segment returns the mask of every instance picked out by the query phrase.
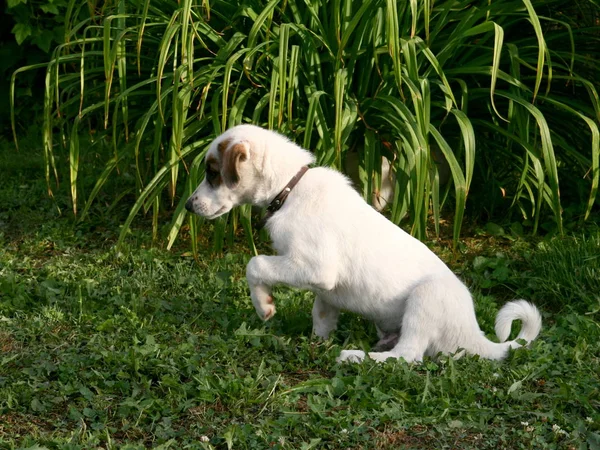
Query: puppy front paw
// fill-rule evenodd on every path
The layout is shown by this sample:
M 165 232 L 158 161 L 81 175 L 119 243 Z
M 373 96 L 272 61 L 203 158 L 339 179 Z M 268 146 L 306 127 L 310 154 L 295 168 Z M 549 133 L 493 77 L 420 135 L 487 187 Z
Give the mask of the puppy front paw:
M 266 321 L 270 319 L 275 315 L 276 311 L 275 305 L 274 305 L 272 296 L 269 295 L 265 302 L 265 304 L 261 305 L 261 310 L 257 312 L 261 318 L 262 320 Z
M 252 302 L 258 315 L 262 320 L 267 321 L 275 315 L 276 309 L 274 303 L 273 298 L 267 286 L 262 285 L 258 285 L 251 288 L 251 296 Z
M 355 363 L 359 363 L 363 361 L 365 357 L 365 352 L 358 350 L 342 350 L 339 357 L 335 361 L 339 363 L 348 362 Z

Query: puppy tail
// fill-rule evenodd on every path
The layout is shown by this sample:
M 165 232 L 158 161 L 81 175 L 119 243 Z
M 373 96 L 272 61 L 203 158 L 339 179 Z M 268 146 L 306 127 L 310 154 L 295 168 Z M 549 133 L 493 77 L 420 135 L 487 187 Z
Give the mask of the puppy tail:
M 493 354 L 492 359 L 501 359 L 505 358 L 510 348 L 514 349 L 523 346 L 517 341 L 524 340 L 529 344 L 539 335 L 542 327 L 542 321 L 541 316 L 538 310 L 533 304 L 523 300 L 517 300 L 506 303 L 500 310 L 496 318 L 495 327 L 496 334 L 501 343 L 497 344 L 490 343 L 493 348 L 491 352 Z M 521 320 L 521 329 L 515 340 L 506 342 L 510 334 L 513 320 Z
M 530 343 L 539 335 L 542 325 L 541 316 L 537 308 L 532 304 L 524 300 L 518 300 L 509 302 L 502 307 L 497 316 L 495 326 L 495 330 L 500 343 L 495 343 L 488 340 L 482 333 L 478 340 L 479 344 L 474 352 L 486 358 L 496 360 L 504 359 L 507 355 L 510 348 L 516 349 L 522 346 L 518 341 L 522 339 Z M 506 341 L 510 334 L 513 320 L 521 320 L 521 329 L 515 340 Z
M 542 326 L 542 321 L 541 316 L 538 310 L 533 304 L 523 300 L 518 300 L 509 302 L 502 307 L 497 316 L 495 324 L 496 335 L 501 342 L 505 342 L 509 336 L 511 329 L 512 322 L 515 320 L 521 320 L 522 323 L 520 332 L 515 340 L 511 342 L 511 347 L 516 348 L 522 346 L 515 341 L 522 339 L 528 342 L 533 341 L 540 333 Z

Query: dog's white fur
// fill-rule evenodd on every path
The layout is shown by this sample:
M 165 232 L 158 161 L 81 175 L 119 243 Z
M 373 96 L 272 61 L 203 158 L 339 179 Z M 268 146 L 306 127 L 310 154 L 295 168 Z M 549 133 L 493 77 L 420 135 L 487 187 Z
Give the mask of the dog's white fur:
M 387 351 L 371 352 L 368 356 L 377 361 L 402 357 L 408 362 L 422 360 L 423 356 L 455 352 L 459 349 L 491 359 L 502 359 L 510 348 L 521 347 L 516 340 L 507 342 L 513 320 L 522 320 L 522 328 L 517 338 L 531 342 L 541 331 L 541 316 L 535 306 L 523 300 L 507 303 L 499 312 L 496 321 L 496 334 L 502 343 L 494 343 L 483 335 L 476 320 L 472 298 L 467 288 L 432 251 L 369 206 L 351 186 L 347 178 L 331 168 L 311 168 L 293 189 L 284 205 L 266 224 L 278 256 L 259 255 L 250 260 L 246 272 L 252 301 L 259 316 L 267 321 L 276 313 L 270 291 L 273 285 L 282 284 L 313 291 L 316 295 L 312 312 L 314 334 L 326 339 L 335 328 L 340 310 L 351 310 L 375 322 L 380 339 L 378 346 Z M 188 200 L 187 209 L 208 218 L 214 218 L 243 203 L 266 206 L 275 198 L 302 166 L 314 163 L 313 155 L 275 132 L 249 125 L 241 125 L 230 129 L 215 139 L 207 153 L 225 181 L 214 187 L 204 180 Z M 366 357 L 363 351 L 344 350 L 337 361 L 361 361 Z M 222 172 L 227 152 L 237 152 L 233 169 L 230 162 L 226 170 L 235 172 L 234 182 L 227 182 L 233 175 Z

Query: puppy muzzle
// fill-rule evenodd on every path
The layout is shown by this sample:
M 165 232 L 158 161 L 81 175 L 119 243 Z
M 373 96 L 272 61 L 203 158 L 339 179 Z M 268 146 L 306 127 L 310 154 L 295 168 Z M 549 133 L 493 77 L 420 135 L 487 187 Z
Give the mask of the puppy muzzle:
M 185 209 L 189 212 L 194 213 L 194 197 L 192 196 L 186 201 L 185 205 Z

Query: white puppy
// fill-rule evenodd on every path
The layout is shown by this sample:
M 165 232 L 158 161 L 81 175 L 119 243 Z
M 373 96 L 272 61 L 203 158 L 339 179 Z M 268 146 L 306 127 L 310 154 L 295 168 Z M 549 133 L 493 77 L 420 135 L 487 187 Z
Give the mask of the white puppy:
M 206 155 L 206 177 L 186 203 L 186 208 L 211 220 L 242 204 L 266 206 L 275 200 L 282 200 L 281 208 L 269 214 L 266 224 L 278 256 L 259 255 L 250 260 L 246 272 L 252 301 L 259 316 L 266 321 L 276 314 L 270 288 L 279 283 L 315 292 L 316 297 L 312 311 L 314 334 L 326 339 L 335 328 L 340 310 L 348 310 L 365 316 L 376 324 L 380 340 L 370 358 L 378 361 L 402 357 L 408 362 L 422 360 L 423 356 L 455 352 L 459 349 L 491 359 L 502 359 L 510 349 L 520 347 L 516 340 L 507 342 L 513 320 L 520 319 L 523 325 L 517 339 L 532 341 L 541 331 L 541 317 L 535 306 L 523 300 L 506 303 L 496 318 L 496 334 L 502 343 L 491 342 L 481 332 L 476 320 L 472 298 L 467 288 L 432 251 L 369 206 L 350 185 L 348 179 L 336 171 L 322 167 L 312 168 L 301 174 L 301 169 L 315 161 L 314 156 L 277 133 L 249 125 L 241 125 L 230 129 L 215 139 Z M 366 355 L 362 351 L 344 350 L 337 361 L 361 361 Z

